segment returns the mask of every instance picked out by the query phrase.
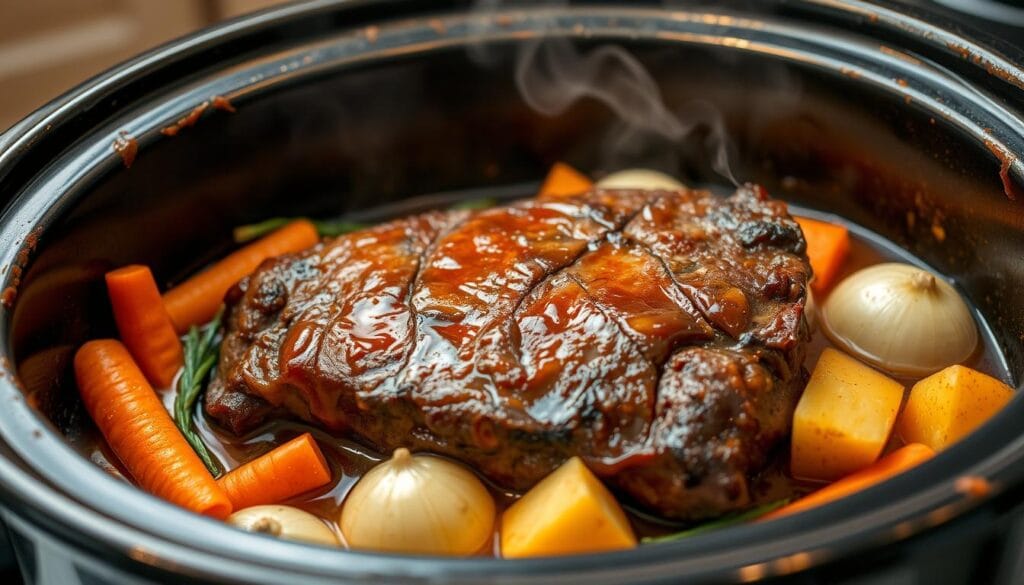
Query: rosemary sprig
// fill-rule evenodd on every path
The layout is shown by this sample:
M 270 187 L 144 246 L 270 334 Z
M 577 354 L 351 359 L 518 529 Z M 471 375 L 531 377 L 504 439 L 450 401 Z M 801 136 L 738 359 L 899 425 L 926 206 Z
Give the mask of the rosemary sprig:
M 667 535 L 655 537 L 646 537 L 641 540 L 644 544 L 675 541 L 744 523 L 758 518 L 783 506 L 788 503 L 789 499 L 783 499 L 755 507 L 749 510 L 704 523 L 682 531 Z
M 236 243 L 245 243 L 268 234 L 299 218 L 295 217 L 274 217 L 260 222 L 239 226 L 233 230 L 233 237 Z M 345 220 L 311 220 L 321 237 L 333 237 L 370 227 L 370 224 Z M 493 207 L 499 202 L 493 198 L 477 198 L 458 202 L 450 206 L 449 210 L 481 210 Z
M 195 405 L 205 386 L 205 381 L 218 359 L 220 345 L 217 335 L 221 324 L 223 309 L 221 309 L 212 320 L 201 328 L 193 326 L 183 339 L 184 367 L 178 382 L 178 392 L 174 402 L 174 419 L 181 432 L 214 477 L 218 477 L 224 472 L 221 464 L 209 451 L 196 430 L 193 420 Z
M 320 220 L 313 222 L 316 227 L 319 234 L 324 237 L 330 237 L 337 236 L 371 227 L 370 224 L 343 220 Z
M 493 198 L 479 198 L 475 199 L 470 199 L 458 202 L 449 207 L 450 210 L 479 210 L 488 209 L 497 205 L 498 201 Z
M 268 234 L 299 218 L 293 217 L 275 217 L 257 223 L 239 226 L 233 230 L 233 237 L 236 243 L 245 243 Z M 319 234 L 325 237 L 332 237 L 370 227 L 366 224 L 344 220 L 312 220 Z
M 294 218 L 279 217 L 268 219 L 260 222 L 236 227 L 233 231 L 233 237 L 236 243 L 244 243 L 261 237 L 287 224 Z

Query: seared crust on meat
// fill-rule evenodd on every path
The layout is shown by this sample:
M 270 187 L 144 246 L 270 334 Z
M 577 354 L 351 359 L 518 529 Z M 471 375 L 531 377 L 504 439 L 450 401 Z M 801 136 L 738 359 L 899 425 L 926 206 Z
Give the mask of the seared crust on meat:
M 599 190 L 573 197 L 528 200 L 483 211 L 434 212 L 401 219 L 326 241 L 305 252 L 269 260 L 228 295 L 229 313 L 218 371 L 206 398 L 207 413 L 238 434 L 252 428 L 274 413 L 289 413 L 388 451 L 401 446 L 444 454 L 466 462 L 495 482 L 512 489 L 527 489 L 576 454 L 611 485 L 643 508 L 673 519 L 700 519 L 749 506 L 751 479 L 765 466 L 770 450 L 788 435 L 791 415 L 804 381 L 801 365 L 808 333 L 803 312 L 810 273 L 802 233 L 785 208 L 757 186 L 744 186 L 727 199 L 702 191 L 656 192 Z

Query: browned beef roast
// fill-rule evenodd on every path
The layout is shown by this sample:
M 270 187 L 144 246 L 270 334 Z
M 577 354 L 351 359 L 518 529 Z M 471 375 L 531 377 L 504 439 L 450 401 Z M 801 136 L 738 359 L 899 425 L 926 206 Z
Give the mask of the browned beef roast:
M 575 197 L 531 200 L 477 212 L 425 213 L 323 242 L 307 252 L 268 260 L 229 295 L 230 312 L 218 372 L 206 399 L 206 412 L 237 433 L 247 431 L 275 412 L 289 412 L 387 451 L 402 446 L 461 459 L 500 485 L 525 490 L 576 454 L 618 491 L 653 512 L 672 518 L 699 519 L 748 506 L 751 479 L 764 467 L 769 451 L 788 435 L 792 411 L 804 381 L 802 363 L 808 330 L 803 316 L 809 270 L 802 233 L 781 202 L 771 200 L 759 186 L 745 186 L 727 199 L 704 192 L 595 191 Z

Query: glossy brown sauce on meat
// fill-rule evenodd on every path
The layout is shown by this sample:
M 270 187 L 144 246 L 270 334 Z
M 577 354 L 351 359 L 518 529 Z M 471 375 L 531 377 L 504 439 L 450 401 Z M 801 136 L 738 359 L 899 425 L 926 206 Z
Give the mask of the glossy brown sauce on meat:
M 354 440 L 342 437 L 296 420 L 273 420 L 240 437 L 219 426 L 200 411 L 197 421 L 200 431 L 206 441 L 228 468 L 252 459 L 302 432 L 311 432 L 317 438 L 332 466 L 334 480 L 332 484 L 288 503 L 305 509 L 323 518 L 335 527 L 344 497 L 362 474 L 386 456 L 370 449 Z M 771 464 L 751 484 L 751 499 L 755 504 L 793 498 L 816 489 L 817 485 L 793 480 L 787 475 L 788 445 L 782 445 L 773 451 Z M 880 262 L 906 259 L 892 255 L 883 240 L 852 233 L 851 251 L 838 280 L 860 268 Z M 89 427 L 71 441 L 83 454 L 113 474 L 120 475 L 119 465 L 93 428 Z M 656 536 L 677 530 L 683 525 L 667 523 L 640 511 L 626 507 L 639 536 Z M 986 330 L 982 328 L 983 344 L 967 365 L 1003 378 L 998 355 Z M 807 346 L 805 367 L 811 369 L 823 349 L 829 345 L 827 338 L 815 329 Z M 518 494 L 489 482 L 500 509 L 516 499 Z M 643 353 L 657 352 L 659 339 L 653 335 L 643 347 Z M 164 394 L 166 404 L 173 404 L 174 393 L 172 389 Z M 586 268 L 584 264 L 576 271 L 582 273 L 578 278 L 586 282 Z M 894 435 L 889 450 L 899 445 L 900 439 Z M 726 321 L 719 325 L 725 329 L 731 325 Z M 372 336 L 367 336 L 367 344 L 373 344 Z M 644 323 L 637 323 L 638 329 L 643 330 Z M 902 380 L 909 386 L 915 380 Z M 599 253 L 595 261 L 604 261 Z M 492 554 L 490 548 L 480 554 Z M 731 318 L 735 318 L 737 311 L 731 311 Z M 629 291 L 619 291 L 623 294 L 634 294 Z M 825 299 L 817 298 L 819 305 Z
M 206 413 L 238 434 L 274 417 L 295 417 L 352 437 L 383 452 L 402 447 L 455 457 L 501 487 L 522 492 L 576 455 L 626 500 L 662 517 L 686 520 L 711 518 L 750 507 L 750 479 L 762 470 L 772 450 L 785 439 L 804 378 L 801 365 L 808 334 L 804 313 L 810 269 L 800 228 L 782 204 L 757 185 L 743 185 L 726 198 L 702 190 L 650 191 L 597 189 L 577 195 L 528 199 L 477 211 L 431 212 L 387 222 L 323 242 L 303 252 L 267 260 L 226 297 L 225 337 L 218 367 L 205 399 Z

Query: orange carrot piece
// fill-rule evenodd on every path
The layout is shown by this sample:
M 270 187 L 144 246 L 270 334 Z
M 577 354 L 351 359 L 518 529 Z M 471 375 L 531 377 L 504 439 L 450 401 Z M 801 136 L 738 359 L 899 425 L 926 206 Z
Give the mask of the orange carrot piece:
M 807 254 L 815 276 L 811 286 L 814 292 L 820 294 L 828 290 L 841 268 L 849 251 L 850 245 L 848 230 L 843 226 L 801 217 L 794 218 L 803 231 L 807 246 Z
M 776 518 L 802 511 L 837 500 L 872 486 L 910 469 L 932 457 L 935 452 L 929 447 L 919 443 L 910 443 L 896 450 L 867 467 L 843 478 L 811 494 L 761 517 L 762 520 Z
M 555 198 L 576 195 L 587 191 L 593 187 L 593 182 L 588 178 L 573 168 L 561 162 L 557 162 L 551 168 L 538 194 L 538 198 Z
M 227 494 L 236 510 L 256 505 L 275 504 L 328 483 L 331 478 L 331 471 L 317 443 L 309 433 L 304 434 L 233 470 L 219 479 L 218 483 Z
M 254 271 L 264 260 L 287 253 L 301 251 L 314 245 L 320 239 L 317 230 L 313 223 L 307 220 L 296 220 L 227 256 L 210 267 L 168 291 L 164 294 L 163 299 L 166 309 L 179 333 L 185 333 L 191 326 L 206 323 L 214 317 L 228 290 L 240 280 Z
M 232 511 L 231 502 L 176 427 L 160 400 L 122 343 L 115 339 L 87 341 L 77 352 L 74 359 L 76 379 L 85 406 L 111 448 L 128 470 L 139 487 L 165 500 L 198 513 L 220 519 L 226 518 Z
M 181 342 L 166 310 L 156 283 L 148 267 L 140 265 L 131 265 L 106 273 L 106 281 L 110 300 L 121 339 L 148 380 L 158 388 L 165 389 L 170 387 L 174 377 L 183 363 L 183 351 Z

